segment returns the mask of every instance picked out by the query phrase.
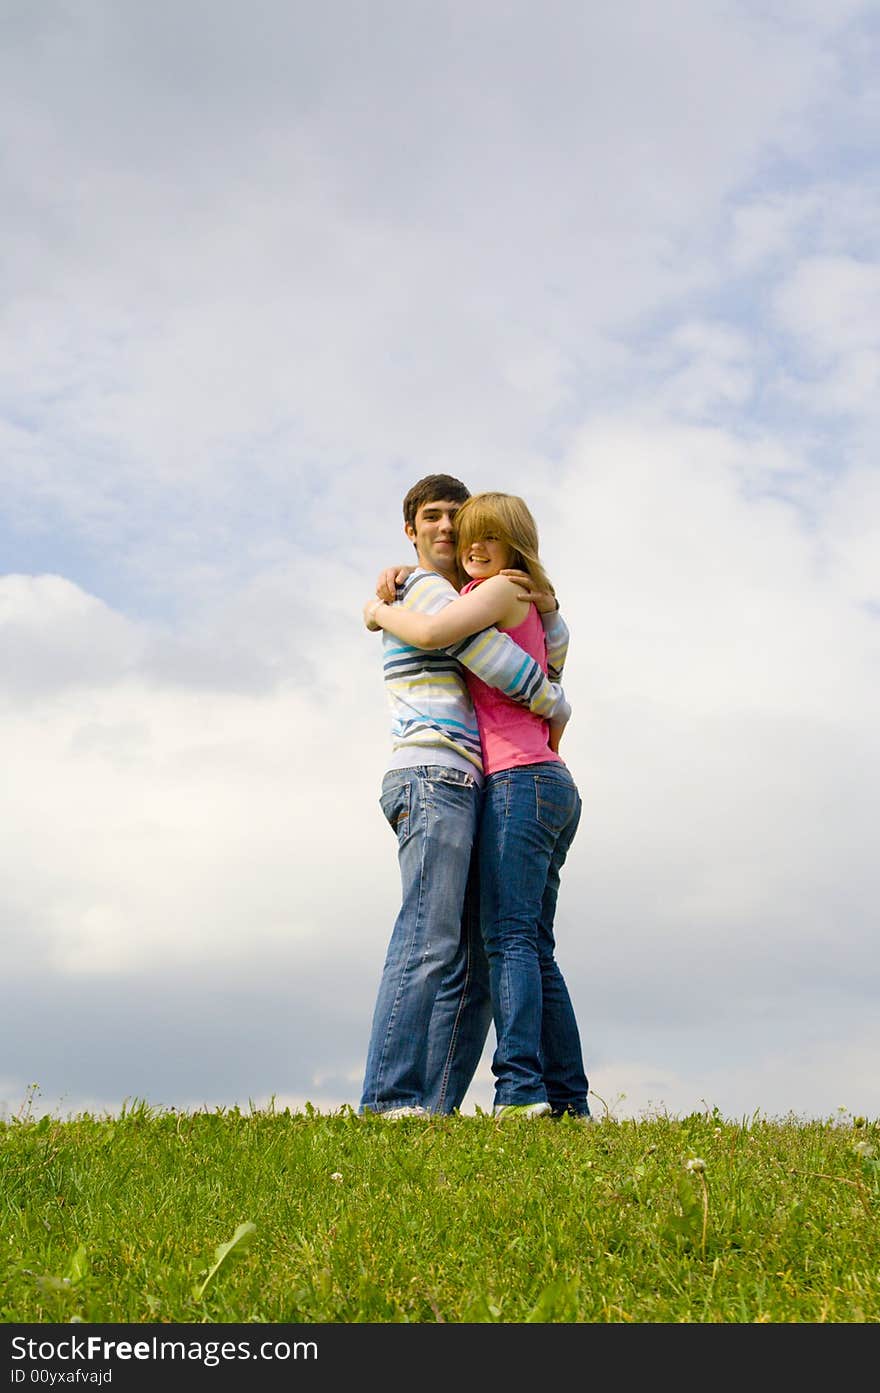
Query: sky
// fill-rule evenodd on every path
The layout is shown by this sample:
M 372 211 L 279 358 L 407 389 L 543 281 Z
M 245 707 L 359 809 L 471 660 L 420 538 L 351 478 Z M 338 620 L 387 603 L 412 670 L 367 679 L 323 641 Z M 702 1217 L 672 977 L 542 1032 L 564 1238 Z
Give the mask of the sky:
M 576 1006 L 595 1113 L 624 1119 L 715 1110 L 727 1118 L 880 1115 L 880 735 L 877 694 L 880 671 L 880 8 L 876 0 L 616 0 L 430 0 L 153 0 L 2 0 L 0 10 L 0 616 L 0 1115 L 111 1113 L 137 1099 L 159 1109 L 357 1106 L 376 987 L 400 895 L 395 843 L 377 804 L 390 741 L 378 638 L 363 629 L 361 610 L 384 566 L 411 561 L 400 504 L 413 481 L 437 471 L 527 500 L 572 639 L 563 682 L 574 712 L 561 749 L 581 791 L 585 813 L 563 875 L 556 926 L 558 958 Z M 492 1106 L 491 1038 L 463 1111 Z

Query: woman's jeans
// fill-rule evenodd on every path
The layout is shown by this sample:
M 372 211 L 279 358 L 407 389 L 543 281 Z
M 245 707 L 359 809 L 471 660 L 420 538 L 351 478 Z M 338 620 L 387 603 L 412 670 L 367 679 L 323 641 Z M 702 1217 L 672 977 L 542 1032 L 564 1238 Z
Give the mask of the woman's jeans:
M 488 960 L 497 1043 L 492 1065 L 496 1106 L 549 1101 L 554 1113 L 588 1114 L 588 1082 L 584 1070 L 580 1037 L 567 987 L 555 959 L 553 927 L 562 867 L 580 820 L 581 800 L 570 773 L 562 763 L 549 762 L 512 768 L 489 776 L 485 781 L 479 837 L 480 898 L 482 927 Z
M 360 1111 L 383 1112 L 398 1106 L 420 1106 L 445 1114 L 459 1108 L 481 1057 L 491 1019 L 487 965 L 480 934 L 474 846 L 481 792 L 473 776 L 445 766 L 420 766 L 391 771 L 384 777 L 380 803 L 397 838 L 403 900 L 390 940 L 374 1012 Z

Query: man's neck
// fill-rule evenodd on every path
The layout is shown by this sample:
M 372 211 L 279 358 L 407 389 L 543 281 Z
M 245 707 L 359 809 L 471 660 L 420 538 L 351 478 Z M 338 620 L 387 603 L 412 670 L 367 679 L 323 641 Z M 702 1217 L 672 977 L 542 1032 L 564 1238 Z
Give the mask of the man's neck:
M 439 575 L 453 585 L 457 587 L 458 583 L 458 573 L 457 568 L 453 568 L 451 572 L 429 564 L 417 553 L 417 563 L 420 568 L 432 573 Z

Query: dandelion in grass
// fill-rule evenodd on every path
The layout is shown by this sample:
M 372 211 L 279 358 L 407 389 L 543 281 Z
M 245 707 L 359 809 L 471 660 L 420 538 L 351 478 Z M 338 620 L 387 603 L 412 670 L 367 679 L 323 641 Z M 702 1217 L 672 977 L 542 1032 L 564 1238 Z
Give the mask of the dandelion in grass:
M 330 1177 L 331 1181 L 336 1182 L 342 1182 L 343 1176 L 341 1172 L 336 1171 L 336 1172 L 331 1173 Z
M 691 1157 L 686 1161 L 685 1169 L 699 1178 L 702 1190 L 703 1211 L 701 1241 L 701 1256 L 705 1261 L 708 1217 L 708 1188 L 706 1180 L 706 1164 L 704 1159 L 699 1157 Z

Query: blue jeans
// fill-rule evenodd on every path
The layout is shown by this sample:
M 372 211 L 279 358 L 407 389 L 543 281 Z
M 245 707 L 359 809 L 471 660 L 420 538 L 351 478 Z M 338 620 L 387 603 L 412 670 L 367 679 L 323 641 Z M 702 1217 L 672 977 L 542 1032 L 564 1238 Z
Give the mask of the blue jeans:
M 549 1101 L 554 1113 L 588 1114 L 588 1082 L 584 1070 L 580 1038 L 570 996 L 556 960 L 553 928 L 561 871 L 581 815 L 581 799 L 568 769 L 561 763 L 549 762 L 512 768 L 489 776 L 485 782 L 479 838 L 479 864 L 483 934 L 488 958 L 497 1044 L 492 1064 L 496 1106 Z
M 481 1056 L 491 1020 L 487 965 L 479 928 L 476 856 L 472 857 L 481 794 L 474 778 L 462 771 L 442 766 L 420 766 L 388 772 L 383 781 L 380 804 L 397 837 L 403 901 L 390 940 L 374 1011 L 360 1111 L 383 1112 L 398 1106 L 422 1106 L 434 1112 L 449 1113 L 460 1107 Z

